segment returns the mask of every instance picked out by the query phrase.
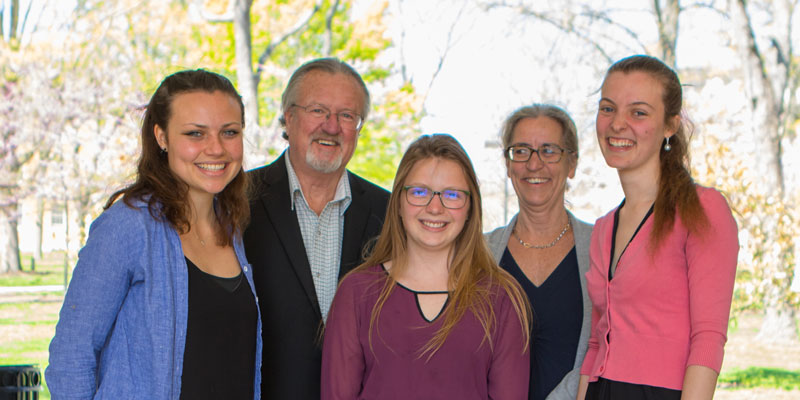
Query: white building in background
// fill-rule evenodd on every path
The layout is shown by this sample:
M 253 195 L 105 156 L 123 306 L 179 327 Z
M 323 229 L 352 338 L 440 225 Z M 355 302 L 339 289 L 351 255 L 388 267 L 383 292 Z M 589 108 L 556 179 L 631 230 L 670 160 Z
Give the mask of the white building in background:
M 41 242 L 41 252 L 46 253 L 56 251 L 62 251 L 68 248 L 71 255 L 76 255 L 81 246 L 80 229 L 76 213 L 72 207 L 66 207 L 64 202 L 50 199 L 41 199 L 34 197 L 30 197 L 23 200 L 20 204 L 20 217 L 18 224 L 19 252 L 33 254 Z M 87 234 L 92 217 L 86 219 Z M 41 230 L 36 226 L 41 224 Z

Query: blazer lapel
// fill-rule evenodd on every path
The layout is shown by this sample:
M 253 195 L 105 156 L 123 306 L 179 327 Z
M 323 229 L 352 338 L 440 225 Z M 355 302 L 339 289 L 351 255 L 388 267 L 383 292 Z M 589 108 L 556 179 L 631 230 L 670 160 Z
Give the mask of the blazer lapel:
M 364 190 L 351 173 L 347 172 L 351 189 L 352 198 L 351 203 L 345 213 L 345 219 L 343 233 L 343 239 L 341 251 L 341 260 L 339 274 L 339 280 L 348 272 L 357 266 L 362 261 L 362 243 L 364 243 L 364 233 L 366 229 L 369 216 L 371 215 L 371 205 L 366 200 L 364 194 Z
M 268 189 L 262 191 L 260 200 L 275 230 L 278 234 L 277 236 L 288 257 L 289 262 L 319 317 L 321 318 L 321 314 L 308 259 L 301 232 L 295 211 L 291 207 L 291 200 L 289 192 L 289 181 L 284 159 L 285 153 L 275 163 L 276 168 L 267 178 Z

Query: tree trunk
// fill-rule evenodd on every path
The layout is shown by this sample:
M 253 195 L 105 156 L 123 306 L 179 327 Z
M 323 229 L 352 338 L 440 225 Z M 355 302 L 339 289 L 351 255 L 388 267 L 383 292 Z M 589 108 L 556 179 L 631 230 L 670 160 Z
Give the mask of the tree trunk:
M 771 192 L 780 201 L 789 201 L 786 190 L 783 171 L 781 143 L 784 123 L 782 119 L 784 114 L 783 97 L 788 77 L 785 61 L 780 61 L 787 44 L 781 44 L 781 40 L 773 39 L 771 48 L 765 53 L 760 50 L 756 42 L 751 20 L 746 7 L 746 0 L 735 0 L 731 10 L 734 32 L 745 66 L 747 92 L 751 100 L 752 110 L 752 149 L 750 154 L 754 155 L 753 165 L 756 169 L 755 190 L 768 196 Z M 757 339 L 767 342 L 785 342 L 797 339 L 796 314 L 787 301 L 791 283 L 782 281 L 771 281 L 763 300 L 765 314 Z M 767 244 L 774 244 L 779 248 L 780 229 L 791 229 L 780 222 L 781 215 L 770 215 L 765 217 L 768 235 Z M 783 254 L 773 254 L 767 261 L 772 272 L 791 275 L 794 266 L 784 264 L 788 257 Z M 783 8 L 789 4 L 779 0 L 775 11 L 778 32 L 789 29 L 788 20 L 781 24 Z M 774 51 L 776 63 L 767 62 L 765 55 Z M 794 253 L 794 248 L 790 245 L 779 252 Z
M 780 122 L 778 100 L 773 85 L 768 76 L 762 54 L 757 45 L 749 14 L 746 8 L 745 0 L 736 0 L 733 5 L 731 11 L 735 34 L 738 39 L 740 52 L 744 61 L 747 79 L 748 93 L 751 97 L 753 120 L 752 126 L 753 146 L 751 153 L 755 158 L 752 165 L 756 166 L 759 179 L 756 183 L 761 183 L 759 189 L 761 193 L 772 193 L 778 190 L 778 195 L 783 197 L 783 182 L 779 157 L 780 151 L 780 140 L 779 136 Z
M 85 244 L 87 236 L 86 218 L 89 216 L 92 208 L 91 197 L 91 193 L 87 192 L 82 193 L 77 202 L 76 210 L 77 216 L 78 238 L 78 247 L 81 248 Z
M 234 30 L 235 50 L 235 61 L 238 84 L 238 88 L 242 96 L 245 108 L 245 119 L 246 127 L 251 132 L 258 128 L 259 115 L 258 106 L 258 83 L 253 68 L 253 64 L 251 37 L 250 11 L 252 4 L 252 0 L 236 0 L 234 7 L 233 26 Z
M 70 228 L 69 230 L 70 223 L 69 206 L 69 202 L 65 195 L 64 200 L 64 227 L 65 231 L 64 238 L 65 238 L 64 242 L 65 248 L 64 253 L 63 278 L 64 278 L 63 282 L 65 291 L 67 290 L 69 281 L 70 269 Z
M 335 14 L 339 5 L 339 0 L 335 0 L 330 8 L 326 17 L 325 24 L 325 33 L 323 36 L 323 55 L 327 57 L 332 56 L 333 50 L 333 31 L 332 27 Z
M 679 17 L 680 9 L 678 0 L 664 0 L 662 5 L 662 0 L 653 0 L 653 4 L 657 20 L 659 39 L 659 45 L 661 52 L 661 57 L 662 61 L 673 68 L 676 68 L 676 47 L 679 24 Z
M 17 38 L 17 34 L 19 19 L 19 0 L 12 0 L 11 5 L 11 13 L 9 33 L 10 42 L 11 41 Z
M 797 338 L 796 317 L 796 313 L 792 307 L 787 305 L 781 301 L 777 301 L 770 305 L 765 304 L 765 312 L 763 321 L 755 340 L 765 343 L 780 344 L 793 343 Z
M 43 228 L 44 206 L 44 198 L 36 198 L 36 211 L 34 228 L 34 243 L 32 257 L 34 263 L 40 263 L 42 256 Z
M 18 203 L 13 203 L 5 206 L 0 211 L 0 273 L 17 272 L 21 270 L 18 235 L 17 228 L 17 217 Z

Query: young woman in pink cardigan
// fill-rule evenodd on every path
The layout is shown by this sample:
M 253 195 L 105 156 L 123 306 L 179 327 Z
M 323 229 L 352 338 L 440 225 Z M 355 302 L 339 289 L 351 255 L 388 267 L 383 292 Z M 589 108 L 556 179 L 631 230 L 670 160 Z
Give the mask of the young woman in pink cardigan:
M 658 59 L 647 56 L 633 56 L 619 61 L 610 67 L 603 83 L 596 121 L 597 136 L 602 153 L 608 165 L 617 169 L 625 196 L 621 205 L 596 221 L 590 247 L 591 268 L 587 274 L 588 290 L 593 306 L 589 348 L 582 366 L 578 400 L 589 399 L 712 399 L 722 361 L 738 253 L 737 227 L 726 200 L 716 190 L 696 185 L 690 175 L 688 165 L 688 124 L 682 119 L 682 89 L 676 73 Z

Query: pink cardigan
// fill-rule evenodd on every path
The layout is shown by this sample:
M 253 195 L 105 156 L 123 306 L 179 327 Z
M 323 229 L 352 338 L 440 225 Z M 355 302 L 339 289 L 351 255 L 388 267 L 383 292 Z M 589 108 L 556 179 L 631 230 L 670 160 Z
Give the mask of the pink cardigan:
M 615 209 L 596 221 L 592 237 L 590 251 L 591 268 L 586 274 L 589 295 L 593 305 L 589 348 L 580 372 L 594 381 L 601 377 L 612 380 L 681 390 L 686 367 L 690 365 L 702 365 L 719 372 L 722 362 L 736 269 L 738 249 L 737 225 L 723 196 L 714 189 L 697 186 L 697 191 L 710 223 L 709 228 L 700 235 L 690 234 L 677 215 L 674 228 L 653 255 L 648 249 L 649 237 L 653 229 L 653 216 L 648 218 L 620 258 L 613 279 L 608 281 Z

